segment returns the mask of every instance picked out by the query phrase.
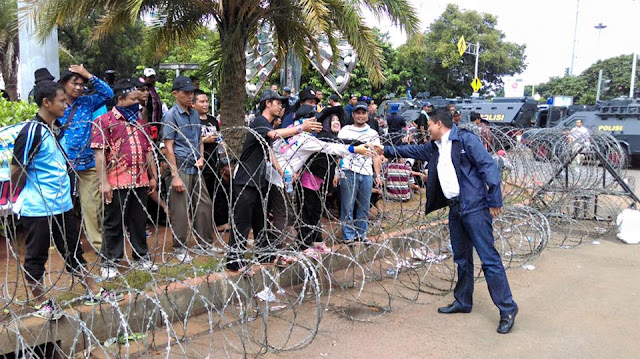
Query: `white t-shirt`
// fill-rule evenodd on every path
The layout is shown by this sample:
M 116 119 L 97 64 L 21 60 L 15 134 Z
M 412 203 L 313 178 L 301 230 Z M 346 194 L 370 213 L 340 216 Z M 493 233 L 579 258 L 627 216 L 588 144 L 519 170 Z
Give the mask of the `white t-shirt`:
M 320 152 L 332 155 L 345 156 L 352 154 L 348 150 L 348 145 L 326 142 L 321 140 L 306 133 L 302 133 L 286 140 L 279 139 L 274 142 L 273 149 L 276 159 L 283 170 L 288 168 L 294 173 L 298 171 L 303 167 L 310 156 L 316 153 Z M 281 188 L 284 186 L 282 176 L 272 165 L 267 167 L 265 177 L 267 181 Z
M 450 130 L 442 136 L 441 141 L 434 141 L 439 150 L 439 158 L 437 168 L 438 177 L 444 196 L 449 199 L 459 196 L 460 190 L 458 179 L 452 160 L 451 151 L 452 153 L 452 141 L 448 139 L 451 132 Z
M 348 125 L 342 128 L 338 134 L 338 138 L 342 139 L 357 140 L 366 143 L 380 144 L 378 133 L 366 124 L 362 127 L 356 127 L 353 125 Z M 371 176 L 374 174 L 372 158 L 361 155 L 351 153 L 348 155 L 343 157 L 342 166 L 342 170 L 348 170 L 357 173 Z
M 573 142 L 589 142 L 589 130 L 583 126 L 584 127 L 574 127 L 570 132 L 569 136 L 572 138 Z

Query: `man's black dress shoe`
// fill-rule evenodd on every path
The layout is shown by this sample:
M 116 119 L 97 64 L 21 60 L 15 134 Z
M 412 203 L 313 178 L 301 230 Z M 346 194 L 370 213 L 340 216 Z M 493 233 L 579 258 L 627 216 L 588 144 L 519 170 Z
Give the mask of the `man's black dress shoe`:
M 458 306 L 456 302 L 454 302 L 448 306 L 438 308 L 438 313 L 444 314 L 465 313 L 469 313 L 472 311 L 469 309 L 464 309 Z
M 505 334 L 509 333 L 512 329 L 514 325 L 515 321 L 515 318 L 518 313 L 518 308 L 516 308 L 515 312 L 511 314 L 503 316 L 501 316 L 498 328 L 497 327 L 497 332 L 501 334 Z

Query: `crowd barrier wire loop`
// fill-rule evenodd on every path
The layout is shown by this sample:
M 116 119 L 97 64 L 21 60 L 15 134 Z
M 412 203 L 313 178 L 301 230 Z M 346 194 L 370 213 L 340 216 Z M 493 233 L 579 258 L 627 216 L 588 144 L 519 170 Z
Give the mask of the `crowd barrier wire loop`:
M 126 230 L 124 258 L 119 262 L 116 280 L 103 281 L 100 274 L 101 256 L 83 236 L 88 272 L 103 286 L 126 295 L 124 302 L 106 301 L 92 307 L 83 306 L 84 289 L 78 278 L 67 273 L 56 251 L 51 249 L 44 282 L 47 297 L 53 298 L 66 310 L 62 322 L 74 331 L 56 331 L 64 325 L 33 318 L 32 298 L 23 275 L 24 235 L 16 217 L 8 213 L 1 219 L 6 239 L 1 252 L 3 280 L 0 287 L 1 335 L 12 342 L 0 348 L 6 353 L 38 356 L 45 352 L 65 357 L 94 352 L 109 357 L 167 356 L 171 353 L 197 359 L 213 356 L 253 356 L 268 352 L 292 351 L 305 347 L 314 339 L 327 312 L 335 313 L 349 320 L 370 322 L 399 307 L 436 300 L 452 292 L 456 279 L 447 224 L 447 209 L 424 216 L 425 192 L 417 175 L 408 201 L 391 201 L 385 183 L 370 213 L 368 233 L 371 244 L 341 245 L 340 207 L 330 173 L 317 193 L 322 204 L 322 220 L 316 228 L 331 252 L 314 255 L 300 251 L 301 239 L 297 232 L 302 226 L 301 204 L 307 200 L 302 190 L 289 193 L 276 186 L 260 187 L 266 235 L 270 239 L 267 246 L 257 247 L 252 233 L 241 250 L 242 260 L 261 270 L 252 278 L 225 273 L 225 253 L 233 249 L 227 245 L 229 233 L 235 230 L 234 213 L 247 210 L 234 191 L 233 173 L 237 166 L 244 166 L 237 151 L 223 139 L 255 135 L 264 154 L 270 151 L 269 144 L 257 132 L 246 127 L 225 127 L 213 162 L 207 159 L 199 174 L 207 173 L 212 201 L 211 217 L 220 223 L 212 223 L 214 238 L 204 238 L 191 229 L 192 240 L 185 245 L 194 260 L 179 263 L 171 252 L 175 229 L 162 207 L 166 203 L 171 211 L 170 179 L 163 147 L 153 143 L 154 161 L 158 174 L 158 204 L 147 206 L 149 259 L 160 268 L 156 271 L 136 269 Z M 511 128 L 492 127 L 490 137 L 481 133 L 482 141 L 495 160 L 502 177 L 503 214 L 494 220 L 495 245 L 507 270 L 534 261 L 548 246 L 568 248 L 612 232 L 615 215 L 633 203 L 595 157 L 594 148 L 603 154 L 616 173 L 633 188 L 634 182 L 626 177 L 628 157 L 621 146 L 607 133 L 592 131 L 589 143 L 571 144 L 564 131 L 553 129 L 515 131 Z M 267 202 L 274 190 L 289 201 L 284 228 L 277 228 Z M 280 256 L 295 264 L 280 268 L 266 263 L 262 258 Z M 423 172 L 425 163 L 410 161 L 414 171 Z M 477 279 L 482 280 L 480 261 L 476 258 Z M 199 194 L 189 193 L 189 207 Z M 191 129 L 172 128 L 179 134 Z M 272 159 L 269 155 L 263 160 L 268 167 Z M 190 148 L 196 157 L 200 148 Z M 330 155 L 331 164 L 340 160 Z M 187 220 L 193 228 L 193 215 Z

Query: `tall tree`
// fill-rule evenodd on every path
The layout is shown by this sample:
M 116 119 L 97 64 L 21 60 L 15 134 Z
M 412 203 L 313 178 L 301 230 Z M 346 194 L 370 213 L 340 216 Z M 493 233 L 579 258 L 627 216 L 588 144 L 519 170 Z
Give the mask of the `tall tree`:
M 18 67 L 19 49 L 18 32 L 17 9 L 17 2 L 14 0 L 0 0 L 0 72 L 5 83 L 6 90 L 12 100 L 17 99 L 17 85 Z
M 100 16 L 96 10 L 88 16 L 79 20 L 67 21 L 58 27 L 58 35 L 60 47 L 60 67 L 65 70 L 69 65 L 81 63 L 93 73 L 103 78 L 105 70 L 115 70 L 117 78 L 130 77 L 138 75 L 136 67 L 143 64 L 144 48 L 144 23 L 140 20 L 122 26 L 118 31 L 108 34 L 96 41 L 92 41 L 93 30 L 98 24 Z
M 396 86 L 392 92 L 402 93 L 406 93 L 406 81 L 413 78 L 413 89 L 414 95 L 418 93 L 428 91 L 432 92 L 437 84 L 437 79 L 432 71 L 433 66 L 428 64 L 430 60 L 429 53 L 429 49 L 427 45 L 427 34 L 416 34 L 408 39 L 406 43 L 398 47 L 397 51 L 397 55 L 392 65 L 393 72 L 399 77 L 395 82 Z
M 579 104 L 595 104 L 599 70 L 603 70 L 603 79 L 612 81 L 605 86 L 609 88 L 601 92 L 601 100 L 605 100 L 620 97 L 625 97 L 629 96 L 632 61 L 632 55 L 622 55 L 615 57 L 600 61 L 594 64 L 577 76 L 552 77 L 548 82 L 536 85 L 536 90 L 541 96 L 547 98 L 559 95 L 570 96 L 574 96 L 574 103 Z M 636 90 L 638 87 L 637 85 L 640 80 L 640 73 L 636 73 Z
M 443 14 L 429 26 L 430 31 L 426 33 L 425 44 L 428 50 L 425 62 L 425 68 L 430 75 L 429 85 L 430 93 L 445 96 L 459 96 L 471 94 L 472 90 L 470 85 L 473 80 L 475 56 L 467 54 L 460 56 L 456 45 L 460 36 L 464 36 L 467 43 L 480 43 L 479 65 L 478 76 L 485 85 L 501 85 L 501 77 L 522 72 L 525 68 L 525 46 L 505 41 L 505 34 L 497 28 L 497 19 L 494 15 L 472 11 L 462 11 L 455 5 L 449 4 Z
M 273 28 L 278 59 L 282 63 L 288 51 L 292 50 L 303 59 L 310 49 L 317 49 L 316 38 L 319 32 L 327 33 L 331 45 L 337 46 L 337 39 L 342 36 L 355 48 L 362 63 L 368 71 L 370 81 L 377 86 L 384 81 L 381 62 L 381 51 L 372 29 L 364 24 L 362 9 L 369 9 L 378 16 L 388 17 L 408 33 L 414 33 L 418 25 L 418 19 L 408 0 L 311 0 L 144 0 L 96 0 L 92 1 L 76 0 L 40 0 L 35 8 L 42 34 L 49 33 L 54 26 L 68 19 L 78 19 L 88 15 L 96 8 L 105 9 L 106 13 L 94 29 L 94 35 L 97 39 L 125 24 L 137 20 L 141 13 L 152 15 L 156 19 L 153 46 L 161 52 L 173 44 L 186 42 L 195 39 L 200 25 L 214 23 L 220 35 L 220 55 L 219 71 L 221 107 L 220 113 L 227 125 L 244 125 L 245 89 L 245 50 L 249 41 L 254 38 L 261 26 L 266 23 Z

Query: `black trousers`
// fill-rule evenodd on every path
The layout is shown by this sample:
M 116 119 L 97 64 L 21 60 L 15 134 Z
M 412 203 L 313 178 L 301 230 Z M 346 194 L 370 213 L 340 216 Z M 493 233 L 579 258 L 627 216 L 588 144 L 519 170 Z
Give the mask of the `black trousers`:
M 64 213 L 52 216 L 38 217 L 21 217 L 21 222 L 26 231 L 26 250 L 24 266 L 28 280 L 40 282 L 45 272 L 45 264 L 48 259 L 50 243 L 52 238 L 58 251 L 65 260 L 65 267 L 67 271 L 71 273 L 78 272 L 81 266 L 86 264 L 79 239 L 79 219 L 74 214 L 72 209 Z
M 202 171 L 202 177 L 208 192 L 211 197 L 212 201 L 214 198 L 214 194 L 216 190 L 216 188 L 220 185 L 219 180 L 215 173 L 211 172 L 206 172 Z
M 258 189 L 254 187 L 233 184 L 233 218 L 232 229 L 229 239 L 229 247 L 227 258 L 226 267 L 231 270 L 237 270 L 246 265 L 244 258 L 245 253 L 248 249 L 247 244 L 249 232 L 253 229 L 253 233 L 258 259 L 262 261 L 267 260 L 271 256 L 267 253 L 269 246 L 269 241 L 265 229 L 265 219 L 266 191 Z
M 320 197 L 321 190 L 317 191 L 302 187 L 301 194 L 303 195 L 299 198 L 301 217 L 300 225 L 298 229 L 298 237 L 300 249 L 304 250 L 312 246 L 312 242 L 321 242 L 323 241 L 320 221 L 322 212 L 322 205 L 323 201 Z
M 105 205 L 105 211 L 103 227 L 103 244 L 101 252 L 104 264 L 117 262 L 124 256 L 124 233 L 126 227 L 130 234 L 130 240 L 133 250 L 133 259 L 136 260 L 147 257 L 148 253 L 148 248 L 146 240 L 146 224 L 147 214 L 146 209 L 148 198 L 148 187 L 139 187 L 141 188 L 121 189 L 114 189 L 112 202 Z
M 213 216 L 214 224 L 216 227 L 229 223 L 229 205 L 231 193 L 230 183 L 214 173 L 203 173 L 203 179 L 208 192 L 211 197 L 213 205 Z
M 270 185 L 268 197 L 268 213 L 271 213 L 272 219 L 269 228 L 269 238 L 273 245 L 277 241 L 281 242 L 283 237 L 285 228 L 289 225 L 293 225 L 296 219 L 294 208 L 292 201 L 292 196 L 286 193 L 284 188 L 280 188 L 274 185 Z M 296 186 L 294 190 L 298 191 L 298 186 Z

